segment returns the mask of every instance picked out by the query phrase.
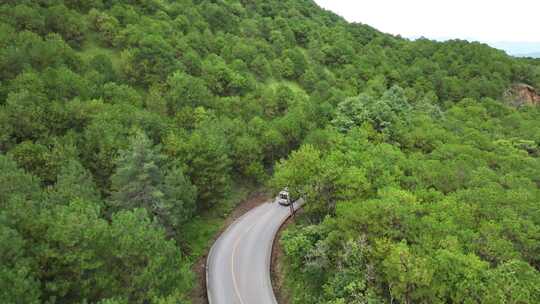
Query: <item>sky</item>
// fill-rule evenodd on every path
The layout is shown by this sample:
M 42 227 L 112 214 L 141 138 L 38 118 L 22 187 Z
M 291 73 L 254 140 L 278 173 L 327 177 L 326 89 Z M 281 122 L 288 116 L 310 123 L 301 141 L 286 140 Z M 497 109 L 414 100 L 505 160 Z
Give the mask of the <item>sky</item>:
M 540 0 L 315 0 L 320 6 L 332 11 L 352 22 L 360 22 L 372 26 L 381 31 L 414 39 L 422 36 L 430 39 L 443 40 L 455 38 L 485 42 L 495 47 L 501 48 L 512 54 L 540 52 Z

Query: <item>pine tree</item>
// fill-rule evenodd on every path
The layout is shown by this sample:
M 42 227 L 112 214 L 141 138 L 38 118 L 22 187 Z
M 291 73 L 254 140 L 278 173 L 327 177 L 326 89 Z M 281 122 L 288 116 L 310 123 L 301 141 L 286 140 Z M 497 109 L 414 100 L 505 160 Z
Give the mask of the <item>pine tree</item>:
M 112 193 L 113 204 L 116 209 L 125 209 L 144 208 L 170 231 L 176 229 L 188 220 L 195 211 L 195 201 L 197 194 L 197 189 L 184 174 L 180 165 L 174 164 L 166 168 L 167 159 L 160 152 L 159 147 L 154 147 L 144 132 L 139 132 L 131 139 L 130 148 L 122 152 L 117 164 L 117 170 L 112 179 L 113 195 Z
M 112 177 L 112 200 L 115 207 L 124 209 L 143 208 L 147 209 L 150 214 L 156 214 L 163 204 L 164 194 L 160 188 L 163 181 L 162 171 L 160 169 L 160 164 L 163 160 L 158 149 L 153 146 L 149 138 L 142 131 L 138 131 L 130 140 L 130 148 L 120 152 L 120 156 L 117 161 L 117 168 L 115 173 Z
M 75 199 L 79 199 L 90 202 L 100 202 L 100 196 L 95 183 L 90 173 L 76 160 L 68 160 L 60 170 L 55 186 L 53 187 L 48 196 L 49 202 L 56 203 L 67 204 Z
M 196 210 L 197 187 L 193 186 L 189 179 L 185 176 L 183 171 L 179 165 L 173 165 L 167 170 L 162 187 L 165 197 L 160 210 L 163 214 L 160 214 L 162 220 L 167 227 L 176 229 L 181 225 L 189 220 Z

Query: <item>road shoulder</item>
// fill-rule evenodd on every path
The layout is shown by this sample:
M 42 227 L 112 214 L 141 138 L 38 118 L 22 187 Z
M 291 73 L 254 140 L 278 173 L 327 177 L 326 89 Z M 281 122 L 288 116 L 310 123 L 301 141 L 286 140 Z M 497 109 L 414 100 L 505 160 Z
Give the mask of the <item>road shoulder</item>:
M 268 201 L 271 195 L 262 190 L 251 194 L 236 206 L 229 216 L 224 221 L 220 230 L 216 233 L 204 255 L 203 254 L 194 265 L 192 269 L 196 276 L 196 283 L 190 294 L 189 298 L 191 299 L 192 304 L 208 304 L 206 285 L 206 262 L 209 250 L 210 250 L 211 246 L 226 229 L 237 219 L 254 208 Z
M 281 226 L 274 240 L 272 251 L 271 264 L 271 273 L 272 285 L 273 289 L 276 299 L 279 304 L 289 304 L 291 303 L 289 290 L 286 285 L 286 271 L 284 263 L 285 262 L 285 258 L 282 246 L 281 247 L 280 241 L 282 233 L 289 225 L 293 223 L 294 219 L 291 217 Z

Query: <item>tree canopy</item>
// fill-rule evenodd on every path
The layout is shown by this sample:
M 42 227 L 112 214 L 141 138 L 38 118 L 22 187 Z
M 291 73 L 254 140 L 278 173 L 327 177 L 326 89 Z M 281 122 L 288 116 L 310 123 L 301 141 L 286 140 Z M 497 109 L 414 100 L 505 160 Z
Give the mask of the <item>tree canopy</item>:
M 195 281 L 191 267 L 202 251 L 193 243 L 211 241 L 213 234 L 204 228 L 231 210 L 230 198 L 240 187 L 289 187 L 295 195 L 307 198 L 305 221 L 285 235 L 283 243 L 293 271 L 299 279 L 297 303 L 434 302 L 537 303 L 539 261 L 538 224 L 540 134 L 538 107 L 511 108 L 499 101 L 506 89 L 516 82 L 540 88 L 540 61 L 515 58 L 481 43 L 453 40 L 442 43 L 424 39 L 410 40 L 385 34 L 363 24 L 352 24 L 308 0 L 144 0 L 57 0 L 53 1 L 9 0 L 0 3 L 0 244 L 0 297 L 7 303 L 184 303 Z

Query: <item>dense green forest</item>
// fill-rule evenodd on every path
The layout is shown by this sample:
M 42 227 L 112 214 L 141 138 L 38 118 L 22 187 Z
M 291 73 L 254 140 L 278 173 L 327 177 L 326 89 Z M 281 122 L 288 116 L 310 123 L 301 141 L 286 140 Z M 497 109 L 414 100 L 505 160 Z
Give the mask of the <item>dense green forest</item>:
M 443 43 L 422 39 L 411 41 L 381 33 L 366 25 L 348 23 L 309 0 L 3 0 L 0 9 L 0 294 L 2 303 L 189 303 L 188 293 L 196 283 L 191 268 L 212 237 L 208 227 L 229 211 L 240 188 L 269 186 L 276 190 L 288 185 L 293 194 L 307 198 L 306 212 L 281 239 L 290 268 L 287 274 L 294 303 L 540 303 L 540 113 L 539 107 L 511 108 L 498 100 L 512 83 L 524 83 L 540 88 L 540 60 L 512 58 L 483 44 L 456 40 Z
M 345 101 L 348 109 L 355 105 L 360 111 L 343 111 L 339 106 L 332 126 L 306 139 L 306 143 L 287 160 L 277 166 L 274 181 L 277 185 L 288 185 L 308 201 L 305 220 L 285 233 L 281 241 L 290 267 L 289 284 L 293 286 L 294 303 L 484 303 L 540 303 L 540 297 L 540 137 L 539 108 L 515 111 L 491 99 L 464 99 L 444 112 L 427 108 L 410 106 L 402 91 L 391 89 L 376 101 L 383 109 L 392 105 L 406 105 L 388 112 L 384 119 L 366 110 L 370 97 L 365 95 Z M 381 132 L 374 128 L 381 121 L 386 123 Z

